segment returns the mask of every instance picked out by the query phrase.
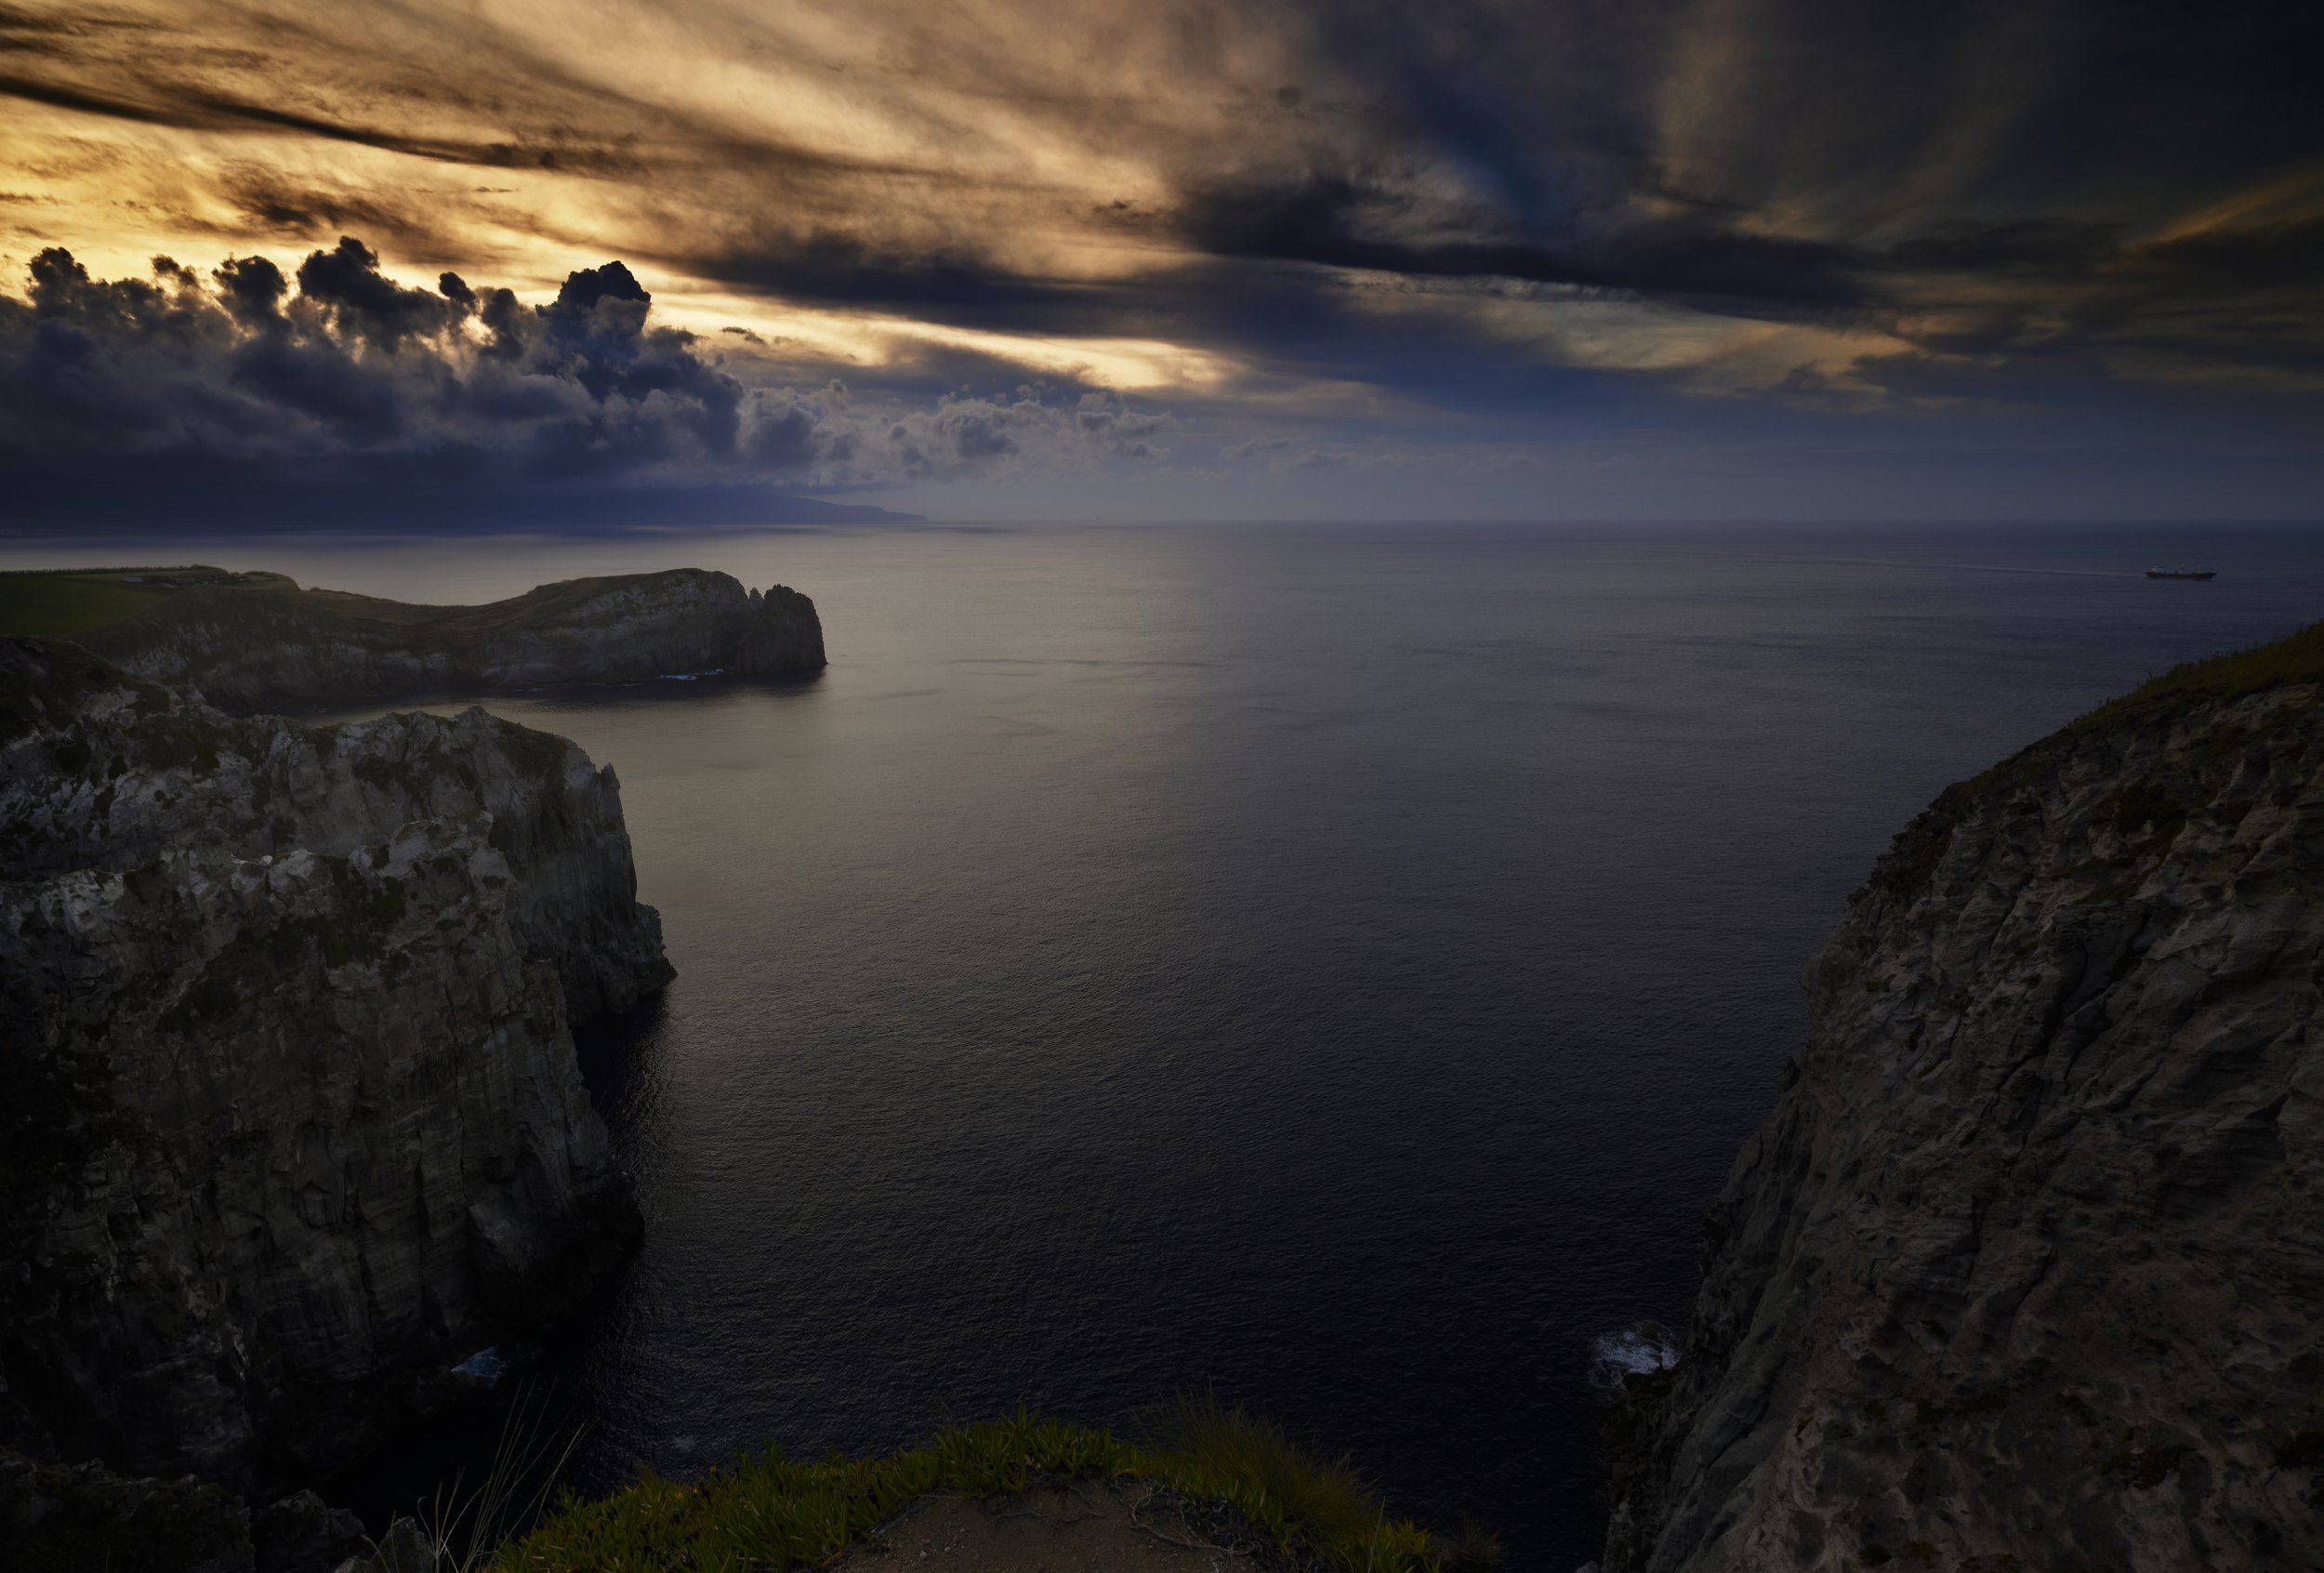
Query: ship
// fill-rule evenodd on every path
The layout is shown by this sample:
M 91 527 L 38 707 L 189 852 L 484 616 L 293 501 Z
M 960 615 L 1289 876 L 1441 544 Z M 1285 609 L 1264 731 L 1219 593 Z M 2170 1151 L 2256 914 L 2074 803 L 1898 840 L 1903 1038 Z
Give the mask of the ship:
M 2182 566 L 2169 567 L 2151 567 L 2146 571 L 2146 576 L 2150 579 L 2176 579 L 2207 581 L 2215 578 L 2215 571 Z

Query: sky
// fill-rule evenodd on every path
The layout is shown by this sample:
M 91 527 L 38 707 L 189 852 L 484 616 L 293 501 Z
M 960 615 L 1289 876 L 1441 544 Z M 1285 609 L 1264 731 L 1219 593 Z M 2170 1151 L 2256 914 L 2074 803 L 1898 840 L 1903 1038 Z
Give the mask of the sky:
M 957 519 L 1390 518 L 1917 520 L 2324 519 L 2324 8 L 2133 0 L 727 0 L 0 4 L 0 529 L 754 522 L 820 499 Z

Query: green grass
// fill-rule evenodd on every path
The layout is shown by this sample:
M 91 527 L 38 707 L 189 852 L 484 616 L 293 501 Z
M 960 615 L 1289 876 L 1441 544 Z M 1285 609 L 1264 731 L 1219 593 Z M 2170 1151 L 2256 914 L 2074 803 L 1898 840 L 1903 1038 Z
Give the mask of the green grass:
M 251 586 L 296 589 L 296 584 L 281 575 L 263 572 L 238 573 L 201 564 L 25 570 L 0 574 L 0 636 L 66 637 L 123 621 L 184 589 L 218 586 Z
M 1181 1401 L 1155 1421 L 1140 1473 L 1156 1477 L 1193 1500 L 1224 1499 L 1286 1548 L 1302 1547 L 1347 1573 L 1437 1567 L 1443 1558 L 1431 1537 L 1412 1523 L 1390 1520 L 1380 1499 L 1345 1459 L 1321 1459 L 1291 1440 L 1279 1427 L 1205 1397 Z
M 2075 719 L 2058 733 L 2031 745 L 1968 780 L 1948 786 L 1895 839 L 1874 871 L 1871 883 L 1910 900 L 1926 883 L 1940 862 L 1957 824 L 1982 794 L 2035 777 L 2053 760 L 2062 743 L 2117 723 L 2136 725 L 2195 700 L 2237 700 L 2289 685 L 2324 683 L 2324 621 L 2272 641 L 2180 665 Z M 2185 823 L 2185 811 L 2153 782 L 2135 784 L 2118 802 L 2119 829 L 2126 836 L 2145 827 L 2152 844 L 2168 845 Z M 2246 743 L 2251 734 L 2238 725 L 2221 725 L 2200 745 L 2215 759 Z
M 566 1495 L 527 1533 L 504 1543 L 478 1566 L 491 1573 L 656 1573 L 683 1568 L 707 1573 L 771 1573 L 825 1562 L 918 1498 L 935 1491 L 984 1496 L 1018 1493 L 1038 1477 L 1134 1476 L 1154 1479 L 1196 1500 L 1226 1500 L 1289 1553 L 1321 1560 L 1342 1573 L 1442 1573 L 1447 1550 L 1410 1521 L 1395 1520 L 1345 1461 L 1322 1460 L 1292 1442 L 1277 1428 L 1205 1400 L 1182 1403 L 1160 1420 L 1145 1446 L 1021 1411 L 1010 1419 L 948 1429 L 928 1445 L 882 1458 L 793 1461 L 770 1447 L 686 1484 L 649 1474 L 623 1491 L 592 1502 Z M 1471 1563 L 1491 1558 L 1490 1538 L 1465 1533 L 1459 1544 Z
M 68 635 L 126 618 L 170 593 L 169 588 L 124 584 L 117 577 L 29 574 L 0 575 L 0 635 L 47 637 Z
M 2324 682 L 2324 621 L 2273 641 L 2181 665 L 2088 713 L 2074 724 L 2080 728 L 2129 711 L 2184 697 L 2239 698 L 2286 684 Z

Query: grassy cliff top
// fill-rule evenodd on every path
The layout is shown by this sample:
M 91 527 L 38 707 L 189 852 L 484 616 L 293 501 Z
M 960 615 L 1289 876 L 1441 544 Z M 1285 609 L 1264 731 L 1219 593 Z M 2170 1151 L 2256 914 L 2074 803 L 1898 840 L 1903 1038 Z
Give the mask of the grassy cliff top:
M 476 605 L 436 605 L 406 602 L 318 588 L 303 590 L 288 576 L 262 571 L 232 572 L 206 565 L 41 570 L 0 573 L 0 636 L 73 636 L 126 623 L 186 597 L 178 607 L 195 616 L 225 604 L 216 592 L 235 592 L 230 601 L 243 616 L 256 615 L 257 606 L 275 605 L 310 621 L 319 618 L 392 629 L 418 629 L 453 643 L 479 641 L 526 626 L 557 621 L 603 593 L 635 584 L 709 579 L 708 571 L 689 568 L 558 581 L 500 601 Z M 252 590 L 279 592 L 286 601 L 255 602 L 244 598 Z
M 47 636 L 70 635 L 126 619 L 188 588 L 226 585 L 270 587 L 296 590 L 295 582 L 271 573 L 236 573 L 206 565 L 190 565 L 11 571 L 0 574 L 0 635 Z
M 2210 702 L 2229 702 L 2284 687 L 2324 684 L 2324 621 L 2273 641 L 2183 664 L 2099 706 L 1971 778 L 1950 785 L 1893 840 L 1864 888 L 1910 901 L 1925 889 L 1956 828 L 1984 795 L 2016 790 L 2040 779 L 2073 750 L 2117 727 L 2134 729 L 2159 720 L 2169 725 L 2178 712 Z
M 2324 682 L 2324 621 L 2274 641 L 2181 665 L 2092 711 L 2075 724 L 2086 725 L 2189 698 L 2239 698 L 2281 685 Z
M 683 1568 L 778 1571 L 826 1564 L 918 1499 L 936 1494 L 996 1497 L 1021 1493 L 1040 1480 L 1132 1478 L 1165 1487 L 1191 1503 L 1224 1503 L 1291 1565 L 1355 1573 L 1440 1573 L 1448 1567 L 1483 1568 L 1499 1547 L 1472 1527 L 1458 1540 L 1440 1540 L 1407 1520 L 1397 1520 L 1344 1461 L 1323 1460 L 1290 1442 L 1279 1429 L 1208 1400 L 1182 1403 L 1156 1422 L 1152 1441 L 1144 1447 L 1021 1411 L 1012 1419 L 944 1430 L 928 1446 L 880 1458 L 792 1461 L 772 1448 L 682 1484 L 651 1475 L 599 1501 L 565 1496 L 528 1532 L 461 1563 L 496 1573 L 590 1569 L 594 1573 L 660 1573 Z

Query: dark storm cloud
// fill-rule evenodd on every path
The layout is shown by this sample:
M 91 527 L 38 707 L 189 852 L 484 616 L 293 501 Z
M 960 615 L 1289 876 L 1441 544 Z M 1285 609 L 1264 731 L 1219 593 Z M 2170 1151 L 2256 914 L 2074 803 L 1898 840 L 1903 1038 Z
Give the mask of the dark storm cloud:
M 1025 276 L 971 254 L 925 253 L 882 246 L 861 237 L 825 232 L 794 236 L 776 235 L 750 245 L 706 255 L 683 251 L 665 253 L 663 258 L 705 277 L 790 300 L 831 305 L 907 309 L 950 322 L 979 325 L 1046 325 L 1053 331 L 1106 331 L 1119 322 L 1120 294 L 1116 289 Z
M 1689 219 L 1641 222 L 1607 238 L 1565 249 L 1522 238 L 1422 240 L 1395 239 L 1364 233 L 1362 216 L 1380 201 L 1342 178 L 1324 177 L 1284 185 L 1253 185 L 1187 192 L 1180 215 L 1184 232 L 1211 256 L 1290 261 L 1433 278 L 1490 278 L 1620 290 L 1708 303 L 1826 307 L 1854 306 L 1863 302 L 1865 260 L 1831 244 L 1732 232 Z
M 0 443 L 22 456 L 203 454 L 212 457 L 312 459 L 400 452 L 452 464 L 616 473 L 684 456 L 714 460 L 731 452 L 743 390 L 693 354 L 685 336 L 646 326 L 643 300 L 602 302 L 595 279 L 579 275 L 554 305 L 499 313 L 495 335 L 474 345 L 462 331 L 483 303 L 453 274 L 435 292 L 404 286 L 381 273 L 375 252 L 350 237 L 298 264 L 295 285 L 267 258 L 229 260 L 206 281 L 168 259 L 157 259 L 154 280 L 97 280 L 64 250 L 45 251 L 33 261 L 28 302 L 0 301 Z
M 2182 6 L 1936 3 L 1904 7 L 1791 0 L 1784 4 L 1500 7 L 1332 6 L 1315 21 L 1314 37 L 1362 90 L 1361 127 L 1302 138 L 1297 158 L 1186 177 L 1174 218 L 1205 253 L 1440 279 L 1513 280 L 1618 292 L 1735 314 L 1855 316 L 1917 337 L 1919 310 L 1989 293 L 1998 272 L 2023 284 L 2029 311 L 2089 298 L 2092 322 L 2167 304 L 2199 317 L 2240 311 L 2248 297 L 2311 267 L 2292 234 L 2251 233 L 2214 247 L 2140 238 L 2189 207 L 2324 156 L 2324 23 L 2314 9 L 2235 3 L 2192 17 Z M 1411 166 L 1420 150 L 1457 179 L 1459 201 L 1416 204 Z M 2174 326 L 2198 350 L 2207 326 L 2183 316 Z M 2286 259 L 2275 280 L 2245 249 Z M 2310 201 L 2324 191 L 2324 171 L 2311 170 Z
M 24 299 L 0 296 L 0 456 L 17 486 L 7 523 L 168 506 L 174 488 L 241 486 L 247 495 L 383 489 L 438 497 L 465 489 L 497 497 L 508 488 L 595 482 L 689 491 L 757 482 L 844 487 L 973 473 L 998 461 L 1056 456 L 1132 457 L 1167 421 L 1095 392 L 943 399 L 915 407 L 861 407 L 836 379 L 806 391 L 748 384 L 723 368 L 693 335 L 653 324 L 651 295 L 621 261 L 572 272 L 553 299 L 535 306 L 447 271 L 429 290 L 397 282 L 362 241 L 347 237 L 303 258 L 290 277 L 267 258 L 231 258 L 204 275 L 167 258 L 155 258 L 151 278 L 99 279 L 61 248 L 34 258 Z

